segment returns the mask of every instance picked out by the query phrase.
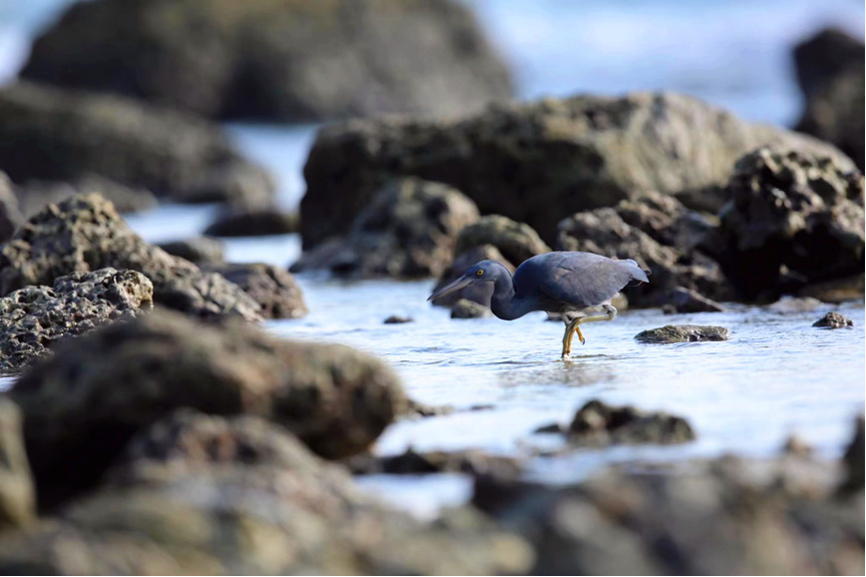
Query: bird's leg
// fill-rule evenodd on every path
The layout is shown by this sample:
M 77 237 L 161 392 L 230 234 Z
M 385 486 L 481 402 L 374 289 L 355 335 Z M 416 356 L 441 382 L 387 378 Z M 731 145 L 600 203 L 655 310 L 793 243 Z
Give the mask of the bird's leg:
M 582 344 L 585 345 L 585 340 L 579 328 L 579 325 L 589 322 L 610 321 L 614 319 L 617 313 L 616 308 L 609 304 L 603 305 L 604 312 L 599 314 L 581 317 L 576 318 L 569 326 L 574 325 L 572 334 L 570 336 L 568 347 L 569 353 L 571 346 L 571 339 L 573 339 L 574 332 L 576 332 Z
M 562 361 L 570 360 L 571 345 L 573 337 L 573 333 L 576 328 L 575 321 L 578 319 L 570 319 L 566 313 L 562 313 L 565 319 L 565 333 L 562 341 L 563 345 L 562 356 Z

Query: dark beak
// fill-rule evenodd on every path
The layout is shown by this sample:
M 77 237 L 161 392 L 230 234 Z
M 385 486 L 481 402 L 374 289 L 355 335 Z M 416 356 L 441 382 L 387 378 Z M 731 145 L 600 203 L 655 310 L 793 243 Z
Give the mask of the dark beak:
M 432 301 L 449 295 L 472 284 L 477 279 L 464 275 L 441 289 L 430 296 L 426 301 Z

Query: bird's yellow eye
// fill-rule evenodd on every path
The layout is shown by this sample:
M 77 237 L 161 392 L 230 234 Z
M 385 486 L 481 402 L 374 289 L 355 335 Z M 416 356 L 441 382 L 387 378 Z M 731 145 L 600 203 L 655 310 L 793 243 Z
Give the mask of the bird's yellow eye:
M 482 276 L 484 273 L 484 271 L 480 269 L 476 271 L 477 276 Z

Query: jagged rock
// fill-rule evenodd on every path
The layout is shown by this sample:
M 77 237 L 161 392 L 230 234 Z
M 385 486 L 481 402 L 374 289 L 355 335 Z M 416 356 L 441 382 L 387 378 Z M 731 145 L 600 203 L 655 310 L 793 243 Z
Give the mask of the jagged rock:
M 692 290 L 681 287 L 677 287 L 668 294 L 668 301 L 664 306 L 665 313 L 685 313 L 708 312 L 725 312 L 724 306 L 717 302 L 707 298 Z
M 449 266 L 441 274 L 432 292 L 437 291 L 461 276 L 473 265 L 484 260 L 492 260 L 501 264 L 512 273 L 516 270 L 515 266 L 504 257 L 497 247 L 490 245 L 480 245 L 458 254 Z M 438 299 L 432 303 L 438 306 L 452 306 L 460 300 L 465 299 L 482 305 L 489 308 L 494 287 L 489 283 L 480 283 L 465 288 L 443 298 Z
M 815 327 L 832 329 L 843 328 L 851 328 L 854 324 L 852 320 L 835 311 L 833 311 L 826 314 L 811 326 Z
M 59 203 L 80 194 L 99 194 L 111 202 L 120 213 L 134 213 L 154 208 L 158 203 L 156 196 L 148 190 L 140 187 L 127 186 L 109 179 L 94 175 L 89 175 L 74 178 L 68 181 L 56 181 L 30 180 L 16 187 L 15 193 L 25 218 L 29 218 L 39 213 L 50 203 Z
M 273 265 L 262 263 L 239 263 L 235 264 L 203 265 L 203 270 L 218 273 L 241 288 L 261 305 L 260 314 L 267 319 L 287 319 L 304 317 L 308 312 L 301 290 L 292 274 L 282 268 Z
M 492 312 L 488 307 L 473 301 L 465 299 L 460 299 L 452 306 L 450 317 L 453 319 L 463 319 L 482 318 L 491 316 Z
M 489 215 L 481 218 L 476 222 L 468 225 L 461 230 L 458 236 L 454 250 L 455 254 L 459 255 L 479 246 L 491 245 L 497 248 L 504 258 L 513 265 L 518 266 L 527 259 L 550 251 L 550 249 L 532 228 L 524 223 L 519 223 L 500 215 Z
M 642 343 L 659 344 L 686 342 L 715 341 L 724 341 L 730 339 L 730 332 L 728 328 L 717 326 L 685 325 L 669 325 L 659 328 L 646 330 L 636 335 L 635 339 Z
M 88 273 L 78 273 L 57 278 L 52 287 L 43 286 L 28 286 L 15 291 L 0 299 L 0 373 L 17 372 L 41 358 L 49 356 L 52 347 L 59 341 L 86 333 L 99 326 L 125 318 L 130 318 L 152 307 L 153 287 L 149 279 L 141 273 L 129 270 L 117 271 L 111 267 Z
M 216 264 L 221 264 L 225 263 L 225 257 L 223 243 L 218 239 L 205 236 L 201 236 L 183 240 L 160 243 L 157 246 L 169 254 L 183 258 L 197 265 Z
M 12 528 L 25 528 L 36 522 L 36 501 L 33 483 L 22 436 L 22 421 L 20 412 L 15 404 L 7 398 L 0 396 L 0 539 Z
M 570 442 L 582 445 L 593 445 L 655 443 L 667 444 L 688 442 L 695 439 L 695 435 L 690 425 L 684 418 L 661 412 L 645 412 L 630 406 L 614 407 L 593 399 L 576 412 L 567 432 Z
M 50 205 L 19 228 L 14 237 L 0 248 L 0 294 L 7 295 L 14 290 L 31 285 L 51 285 L 58 276 L 107 268 L 136 270 L 149 278 L 153 285 L 153 298 L 155 303 L 201 317 L 236 315 L 251 320 L 260 320 L 259 304 L 236 285 L 216 273 L 205 273 L 188 261 L 171 255 L 145 242 L 128 228 L 111 203 L 97 194 L 72 198 L 57 205 Z
M 283 212 L 276 209 L 262 209 L 255 211 L 246 211 L 228 214 L 218 218 L 205 229 L 204 234 L 219 237 L 247 237 L 277 235 L 299 232 L 298 214 L 294 213 Z

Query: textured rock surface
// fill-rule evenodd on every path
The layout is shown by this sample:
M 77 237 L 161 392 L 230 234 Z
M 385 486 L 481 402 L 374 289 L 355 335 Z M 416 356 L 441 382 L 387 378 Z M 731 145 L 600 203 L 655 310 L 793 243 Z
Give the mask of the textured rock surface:
M 837 312 L 833 311 L 826 314 L 820 319 L 813 324 L 813 327 L 827 328 L 832 329 L 853 327 L 854 324 L 852 320 Z
M 251 237 L 294 233 L 299 232 L 298 214 L 283 212 L 276 209 L 261 209 L 261 210 L 232 213 L 219 217 L 205 229 L 204 234 L 219 237 Z
M 68 181 L 56 181 L 30 180 L 16 187 L 15 193 L 25 218 L 29 218 L 40 212 L 50 203 L 59 203 L 76 195 L 96 193 L 110 201 L 120 213 L 133 213 L 153 208 L 159 203 L 156 196 L 148 190 L 140 187 L 128 186 L 100 176 L 89 175 L 74 178 Z
M 198 265 L 213 264 L 221 264 L 225 263 L 225 257 L 223 243 L 218 239 L 202 236 L 200 237 L 195 237 L 184 240 L 161 243 L 157 245 L 160 248 L 171 255 L 180 257 Z
M 464 319 L 481 318 L 491 316 L 492 314 L 491 310 L 486 306 L 470 300 L 465 299 L 461 299 L 456 302 L 452 308 L 450 317 L 453 319 Z
M 175 409 L 186 407 L 217 415 L 251 414 L 266 417 L 288 428 L 316 452 L 329 457 L 344 457 L 366 449 L 405 406 L 401 384 L 391 371 L 378 360 L 343 346 L 286 342 L 274 339 L 253 326 L 234 319 L 222 328 L 208 327 L 176 313 L 156 311 L 129 322 L 110 325 L 57 347 L 54 356 L 24 373 L 11 393 L 25 415 L 25 438 L 39 492 L 40 503 L 50 504 L 92 485 L 135 433 Z
M 609 406 L 597 400 L 589 402 L 577 411 L 568 429 L 569 440 L 573 443 L 584 445 L 593 445 L 655 443 L 666 444 L 687 442 L 695 439 L 695 434 L 688 422 L 684 418 L 661 412 L 645 412 L 630 406 L 618 407 Z
M 95 175 L 104 177 L 129 186 L 146 188 L 159 196 L 182 202 L 229 202 L 248 205 L 267 205 L 273 201 L 274 187 L 265 171 L 239 157 L 220 128 L 202 120 L 117 97 L 65 91 L 24 81 L 0 89 L 0 165 L 16 183 L 31 179 L 66 180 Z M 236 187 L 237 173 L 259 175 L 259 187 Z
M 481 214 L 501 214 L 535 229 L 549 245 L 555 242 L 558 222 L 577 211 L 611 206 L 637 192 L 656 191 L 666 194 L 726 184 L 736 159 L 765 143 L 827 155 L 840 154 L 834 148 L 805 136 L 772 127 L 748 124 L 721 110 L 680 94 L 637 93 L 619 98 L 584 96 L 494 107 L 475 117 L 451 121 L 424 121 L 401 119 L 358 120 L 321 129 L 304 168 L 308 189 L 301 203 L 302 233 L 305 249 L 347 231 L 355 214 L 365 206 L 385 181 L 396 176 L 416 176 L 452 185 L 476 202 Z M 854 167 L 848 158 L 840 157 L 841 164 Z
M 86 333 L 99 326 L 124 318 L 130 318 L 145 310 L 152 308 L 153 286 L 146 276 L 134 271 L 107 268 L 88 273 L 78 273 L 57 278 L 52 287 L 43 286 L 29 286 L 15 291 L 0 299 L 0 373 L 15 372 L 50 354 L 50 349 L 59 341 Z
M 512 274 L 517 268 L 503 256 L 499 249 L 492 245 L 480 245 L 458 254 L 447 268 L 441 274 L 432 292 L 437 291 L 461 276 L 473 265 L 484 260 L 493 260 L 505 266 Z M 452 306 L 460 300 L 464 299 L 481 304 L 489 309 L 494 286 L 489 283 L 480 283 L 465 288 L 443 298 L 437 299 L 433 304 L 439 306 Z
M 851 171 L 829 158 L 807 156 L 796 152 L 785 153 L 762 147 L 738 160 L 729 184 L 732 199 L 721 215 L 721 230 L 726 250 L 720 259 L 726 273 L 745 299 L 776 299 L 780 292 L 799 288 L 805 284 L 839 278 L 862 272 L 864 255 L 864 176 L 856 170 Z
M 22 76 L 77 87 L 114 91 L 170 105 L 212 117 L 304 121 L 402 111 L 417 114 L 454 114 L 476 111 L 491 99 L 510 97 L 510 75 L 485 38 L 468 7 L 450 0 L 402 1 L 346 0 L 237 2 L 233 0 L 102 0 L 73 5 L 57 24 L 36 41 Z
M 20 228 L 12 240 L 0 247 L 0 292 L 4 295 L 28 285 L 52 285 L 57 277 L 74 273 L 82 273 L 107 267 L 134 270 L 146 275 L 153 284 L 154 303 L 202 317 L 236 315 L 251 320 L 260 320 L 259 304 L 237 286 L 216 273 L 204 273 L 194 265 L 145 242 L 128 228 L 110 203 L 97 194 L 72 198 L 57 205 L 50 205 Z
M 203 265 L 203 270 L 218 273 L 241 288 L 261 305 L 260 314 L 267 319 L 284 319 L 299 318 L 305 316 L 308 310 L 304 301 L 302 292 L 293 275 L 287 271 L 277 266 L 261 263 L 245 263 L 239 264 Z
M 730 339 L 730 333 L 729 329 L 718 326 L 686 325 L 668 325 L 664 327 L 642 331 L 635 338 L 640 342 L 652 344 L 661 344 L 685 342 L 714 341 L 722 341 Z
M 412 178 L 394 180 L 385 186 L 359 214 L 345 237 L 336 239 L 305 252 L 291 270 L 297 272 L 315 269 L 326 269 L 338 275 L 359 278 L 381 277 L 406 278 L 420 278 L 439 275 L 447 266 L 450 261 L 458 233 L 467 225 L 478 219 L 478 212 L 474 204 L 458 191 L 446 185 Z
M 0 397 L 0 535 L 11 528 L 24 528 L 36 521 L 36 501 L 33 482 L 23 442 L 21 415 L 16 405 L 5 397 Z
M 461 230 L 457 240 L 454 252 L 458 255 L 478 246 L 491 245 L 496 247 L 507 261 L 517 266 L 527 259 L 550 251 L 550 249 L 532 228 L 524 223 L 519 223 L 500 215 L 489 215 L 481 218 L 476 222 L 468 225 Z

